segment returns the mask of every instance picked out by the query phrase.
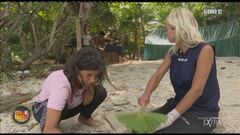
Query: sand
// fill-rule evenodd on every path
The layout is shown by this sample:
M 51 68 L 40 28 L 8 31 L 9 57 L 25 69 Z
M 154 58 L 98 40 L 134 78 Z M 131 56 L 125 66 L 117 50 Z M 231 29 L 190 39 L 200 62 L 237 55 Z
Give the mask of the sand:
M 113 112 L 117 112 L 121 111 L 128 112 L 138 111 L 140 108 L 137 103 L 137 99 L 143 92 L 151 76 L 159 66 L 162 60 L 158 60 L 154 61 L 131 61 L 121 64 L 108 65 L 108 74 L 110 79 L 115 86 L 119 88 L 119 90 L 113 89 L 106 81 L 103 86 L 107 89 L 108 95 L 106 99 L 97 109 L 92 116 L 103 123 L 100 127 L 96 128 L 89 127 L 78 123 L 77 116 L 63 121 L 61 122 L 60 127 L 64 132 L 79 133 L 118 133 L 118 131 L 114 130 L 104 117 Z M 239 118 L 240 108 L 240 57 L 216 57 L 217 66 L 217 70 L 221 96 L 219 104 L 220 106 L 220 124 L 224 129 L 221 133 L 240 133 L 240 126 L 238 126 L 240 122 L 240 116 Z M 33 117 L 31 116 L 30 120 L 25 124 L 18 124 L 13 121 L 11 111 L 0 113 L 0 133 L 40 133 L 39 126 Z M 20 92 L 25 93 L 33 91 L 39 92 L 44 78 L 38 79 L 33 77 L 18 81 L 11 81 L 0 85 L 0 95 L 8 95 L 14 92 Z M 173 88 L 171 85 L 169 78 L 169 73 L 168 71 L 152 95 L 151 99 L 151 103 L 147 106 L 146 110 L 151 110 L 164 104 L 167 99 L 174 96 Z M 23 104 L 27 104 L 35 101 L 36 97 L 32 99 Z

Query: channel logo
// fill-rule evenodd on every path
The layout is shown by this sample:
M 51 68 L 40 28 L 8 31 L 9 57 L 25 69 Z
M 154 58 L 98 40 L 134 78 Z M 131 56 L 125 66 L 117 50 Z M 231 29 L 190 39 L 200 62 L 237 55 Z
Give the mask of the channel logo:
M 30 118 L 30 112 L 28 108 L 23 106 L 18 106 L 18 108 L 17 106 L 13 112 L 13 119 L 16 123 L 23 124 L 27 122 L 28 122 L 28 121 Z

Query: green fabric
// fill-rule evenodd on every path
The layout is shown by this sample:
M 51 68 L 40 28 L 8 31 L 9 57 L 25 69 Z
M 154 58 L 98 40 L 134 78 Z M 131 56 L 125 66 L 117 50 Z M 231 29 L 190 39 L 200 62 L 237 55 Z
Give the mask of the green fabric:
M 171 45 L 157 45 L 145 44 L 144 49 L 144 59 L 151 60 L 157 59 L 159 58 L 163 58 L 168 51 L 171 47 Z
M 221 57 L 228 56 L 240 56 L 240 46 L 239 41 L 240 43 L 240 37 L 235 37 L 227 39 L 224 40 L 220 40 L 212 42 L 209 42 L 215 46 L 216 57 L 217 56 Z
M 204 26 L 199 28 L 201 34 L 202 34 L 203 38 L 205 41 L 210 43 L 215 46 L 216 57 L 217 56 L 221 57 L 228 56 L 240 56 L 240 29 L 239 22 L 227 22 L 229 23 L 225 23 L 214 25 Z M 170 44 L 166 38 L 165 30 L 161 29 L 156 29 L 146 37 L 146 39 L 144 47 L 144 60 L 157 59 L 163 58 L 165 54 L 172 45 L 171 42 Z

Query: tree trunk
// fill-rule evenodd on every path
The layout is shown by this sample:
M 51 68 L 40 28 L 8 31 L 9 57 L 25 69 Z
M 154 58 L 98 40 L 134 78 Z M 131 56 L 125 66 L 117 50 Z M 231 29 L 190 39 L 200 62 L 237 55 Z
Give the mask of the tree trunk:
M 10 8 L 9 4 L 5 5 L 1 5 L 3 6 L 1 8 L 5 9 L 1 11 L 0 14 L 0 28 L 3 28 L 4 25 L 6 20 L 5 19 L 10 13 L 9 12 Z
M 18 28 L 20 41 L 22 47 L 25 54 L 28 54 L 28 50 L 27 46 L 29 46 L 27 42 L 26 35 L 23 31 L 22 28 L 22 24 L 20 24 Z
M 17 17 L 13 18 L 12 20 L 7 23 L 6 23 L 1 27 L 6 27 L 11 26 L 8 31 L 7 33 L 0 33 L 0 40 L 7 42 L 8 42 L 8 41 L 11 37 L 12 35 L 16 30 L 19 23 L 20 22 L 28 16 L 28 14 L 21 14 L 19 13 Z M 38 12 L 45 4 L 44 2 L 43 4 L 42 4 L 32 11 L 32 14 L 34 14 Z M 19 11 L 20 6 L 19 8 L 18 6 L 18 9 L 15 10 Z
M 20 6 L 18 6 L 16 10 L 16 12 L 19 14 L 15 17 L 13 17 L 13 19 L 9 21 L 7 20 L 8 16 L 11 13 L 8 13 L 8 8 L 7 6 L 6 12 L 3 13 L 3 16 L 0 17 L 2 22 L 0 24 L 2 29 L 2 27 L 8 28 L 8 30 L 9 31 L 0 33 L 0 41 L 3 46 L 3 55 L 4 59 L 2 61 L 3 65 L 2 70 L 5 70 L 10 68 L 11 66 L 12 68 L 12 60 L 10 47 L 8 42 L 10 38 L 11 38 L 13 34 L 18 28 L 19 23 L 29 15 L 27 14 L 20 14 Z M 46 3 L 42 4 L 35 9 L 33 10 L 32 14 L 34 14 L 38 12 L 45 4 Z M 18 5 L 20 5 L 19 2 Z M 6 21 L 5 19 L 6 17 Z
M 25 61 L 24 62 L 21 66 L 20 68 L 21 70 L 25 70 L 29 65 L 32 65 L 30 64 L 39 58 L 48 54 L 48 53 L 51 49 L 53 46 L 55 41 L 54 39 L 55 33 L 59 19 L 58 19 L 54 22 L 49 39 L 49 44 L 47 48 L 48 49 L 43 50 L 39 50 L 37 54 L 30 58 Z
M 82 47 L 82 41 L 81 43 L 82 39 L 81 28 L 81 24 L 80 19 L 78 16 L 76 19 L 76 32 L 77 46 L 77 50 L 80 50 Z
M 33 22 L 32 21 L 31 19 L 32 30 L 34 38 L 35 50 L 36 53 L 39 49 L 39 43 L 37 38 L 35 26 Z
M 3 56 L 4 58 L 2 64 L 3 62 L 3 68 L 2 66 L 3 70 L 2 68 L 3 71 L 10 68 L 11 66 L 12 68 L 12 59 L 11 54 L 10 47 L 8 42 L 12 35 L 15 31 L 17 26 L 21 19 L 25 18 L 23 17 L 17 17 L 11 28 L 9 29 L 7 33 L 1 33 L 0 35 L 0 39 L 1 43 L 3 46 Z
M 77 51 L 81 49 L 82 47 L 82 36 L 81 27 L 82 29 L 81 24 L 82 26 L 81 20 L 83 17 L 83 10 L 82 12 L 83 8 L 83 4 L 84 3 L 80 2 L 79 7 L 79 13 L 77 17 L 76 18 L 76 33 L 77 47 Z
M 14 22 L 9 29 L 7 33 L 1 33 L 0 35 L 1 39 L 0 40 L 6 42 L 7 43 L 10 38 L 11 38 L 13 33 L 15 32 L 18 25 L 21 20 L 25 18 L 23 17 L 27 17 L 25 16 L 19 16 L 17 17 L 16 17 Z
M 141 24 L 143 35 L 142 34 L 143 38 L 143 46 L 145 43 L 145 34 L 144 23 L 144 19 L 143 18 L 141 6 L 140 6 L 139 10 L 140 10 Z M 140 45 L 139 43 L 138 53 L 138 57 L 140 57 L 141 53 L 141 50 Z
M 134 43 L 137 48 L 137 53 L 139 49 L 138 40 L 138 34 L 137 29 L 135 29 L 134 34 Z M 135 49 L 133 58 L 135 59 L 136 55 L 136 51 Z
M 83 24 L 85 24 L 85 23 L 88 19 L 91 12 L 92 3 L 90 2 L 80 2 L 79 13 L 78 17 L 76 19 L 76 32 L 77 46 L 77 50 L 80 50 L 82 47 L 82 42 L 83 28 Z
M 0 63 L 2 67 L 1 66 L 2 69 L 0 70 L 5 71 L 9 69 L 10 69 L 13 62 L 12 63 L 11 55 L 10 46 L 6 44 L 4 46 L 3 44 L 3 49 L 1 47 L 1 50 L 3 50 L 1 55 L 1 62 Z
M 31 63 L 38 59 L 39 58 L 48 54 L 52 48 L 54 44 L 55 40 L 54 37 L 55 39 L 55 34 L 57 30 L 57 24 L 59 23 L 60 19 L 64 12 L 65 7 L 67 6 L 67 2 L 64 2 L 61 12 L 59 15 L 59 16 L 54 23 L 49 37 L 49 44 L 47 48 L 43 50 L 40 50 L 38 51 L 39 53 L 30 58 L 25 61 L 24 62 L 21 66 L 20 69 L 23 70 L 24 70 L 31 65 Z M 58 27 L 58 31 L 61 28 L 63 27 Z M 63 22 L 61 26 L 65 25 L 64 24 Z
M 84 22 L 89 21 L 90 16 L 91 12 L 91 7 L 92 9 L 93 3 L 91 2 L 83 2 L 83 22 L 86 23 Z

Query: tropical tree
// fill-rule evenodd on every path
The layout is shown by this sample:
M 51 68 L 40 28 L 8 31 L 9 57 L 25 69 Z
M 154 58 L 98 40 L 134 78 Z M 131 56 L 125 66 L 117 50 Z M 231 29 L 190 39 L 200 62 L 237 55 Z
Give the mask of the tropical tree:
M 63 27 L 66 23 L 66 18 L 67 18 L 64 13 L 65 9 L 67 5 L 66 1 L 65 3 L 60 3 L 60 8 L 58 8 L 59 12 L 53 12 L 56 16 L 53 15 L 52 18 L 52 27 L 50 24 L 50 30 L 49 34 L 45 35 L 41 38 L 40 38 L 39 42 L 38 42 L 36 34 L 34 30 L 34 27 L 32 27 L 33 29 L 33 34 L 32 34 L 34 38 L 31 39 L 35 39 L 34 42 L 35 44 L 34 55 L 33 55 L 29 57 L 25 60 L 24 59 L 24 63 L 22 63 L 20 69 L 23 70 L 27 68 L 30 64 L 41 57 L 46 55 L 50 52 L 52 48 L 55 44 L 56 38 L 58 34 L 57 34 Z M 55 3 L 52 3 L 48 5 L 50 7 L 50 11 L 51 9 L 50 5 Z M 45 40 L 45 44 L 43 45 L 40 44 L 44 42 Z M 40 47 L 40 46 L 45 46 L 41 48 Z M 33 24 L 31 25 L 34 26 Z M 39 26 L 41 26 L 40 24 Z
M 119 36 L 124 42 L 123 46 L 126 54 L 128 55 L 130 59 L 141 56 L 144 45 L 145 36 L 157 28 L 163 28 L 165 18 L 174 8 L 182 6 L 191 10 L 196 18 L 200 26 L 220 23 L 230 21 L 240 21 L 240 2 L 157 2 L 0 2 L 0 36 L 1 54 L 0 61 L 1 65 L 0 69 L 3 70 L 11 69 L 13 64 L 20 63 L 20 69 L 23 70 L 29 67 L 37 59 L 46 57 L 57 58 L 62 57 L 62 51 L 65 45 L 69 44 L 70 40 L 76 36 L 78 49 L 81 47 L 81 42 L 82 28 L 84 23 L 90 23 L 91 25 L 92 35 L 100 31 L 100 30 L 107 31 L 109 27 L 115 27 Z M 207 9 L 213 9 L 219 11 L 214 14 L 206 14 Z
M 112 3 L 106 2 L 93 2 L 93 4 L 89 20 L 91 24 L 92 27 L 91 28 L 93 34 L 97 33 L 102 30 L 103 31 L 107 31 L 109 27 L 115 27 L 115 25 L 117 22 L 116 17 L 113 13 L 110 8 L 111 4 Z

